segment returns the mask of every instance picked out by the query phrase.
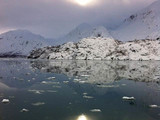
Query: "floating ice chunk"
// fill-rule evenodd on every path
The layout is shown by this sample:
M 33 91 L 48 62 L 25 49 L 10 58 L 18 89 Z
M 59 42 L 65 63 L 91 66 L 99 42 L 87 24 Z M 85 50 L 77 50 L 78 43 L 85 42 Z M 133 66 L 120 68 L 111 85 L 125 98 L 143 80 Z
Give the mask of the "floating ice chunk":
M 46 79 L 50 80 L 54 80 L 56 78 L 54 77 L 49 77 Z
M 43 94 L 41 93 L 46 91 L 42 90 L 29 90 L 27 91 L 32 92 L 36 94 Z
M 61 84 L 58 82 L 47 81 L 43 81 L 40 83 L 45 84 Z
M 9 103 L 10 102 L 9 99 L 4 99 L 3 98 L 2 103 Z
M 84 95 L 83 98 L 90 99 L 94 98 L 95 97 Z
M 101 110 L 99 109 L 93 109 L 89 111 L 93 112 L 101 112 Z
M 74 79 L 74 82 L 78 82 L 82 80 L 80 79 Z
M 19 112 L 28 112 L 29 110 L 24 108 Z
M 70 82 L 68 81 L 63 81 L 63 83 L 67 83 L 66 84 Z
M 135 98 L 133 97 L 129 97 L 125 96 L 121 98 L 124 100 L 135 100 Z
M 39 102 L 35 103 L 32 103 L 33 106 L 40 106 L 46 104 L 43 102 Z
M 80 84 L 82 84 L 86 83 L 86 81 L 79 81 Z
M 150 108 L 160 108 L 160 106 L 156 105 L 149 105 Z
M 35 94 L 41 94 L 41 92 L 39 91 L 35 91 Z
M 87 95 L 89 93 L 83 93 L 83 95 Z
M 43 84 L 47 84 L 47 82 L 45 81 L 40 82 Z

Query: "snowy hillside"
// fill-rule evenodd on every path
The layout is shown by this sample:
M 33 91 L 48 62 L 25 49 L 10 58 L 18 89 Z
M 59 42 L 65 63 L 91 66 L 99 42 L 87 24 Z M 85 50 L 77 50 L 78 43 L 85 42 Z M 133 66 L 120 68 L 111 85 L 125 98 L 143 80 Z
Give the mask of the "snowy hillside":
M 85 38 L 80 41 L 77 43 L 69 42 L 63 45 L 59 46 L 52 47 L 48 47 L 32 51 L 29 57 L 30 58 L 52 59 L 68 59 L 87 60 L 160 60 L 160 41 L 158 40 L 148 40 L 150 39 L 144 40 L 134 40 L 136 41 L 122 43 L 122 42 L 109 38 L 96 37 L 92 37 L 90 38 Z
M 36 35 L 26 30 L 15 30 L 11 31 L 4 33 L 0 35 L 0 55 L 1 57 L 5 57 L 10 56 L 10 57 L 23 56 L 27 56 L 29 53 L 30 52 L 34 49 L 35 49 L 47 46 L 47 44 L 45 40 L 46 39 L 39 35 Z
M 82 39 L 84 38 L 91 37 L 99 37 L 97 36 L 101 37 L 99 36 L 104 37 L 108 37 L 112 38 L 111 36 L 105 27 L 101 26 L 95 27 L 90 26 L 89 24 L 84 23 L 82 24 L 81 24 L 74 29 L 66 35 L 56 40 L 57 41 L 53 43 L 57 45 L 63 44 L 69 42 L 77 42 Z
M 143 39 L 155 39 L 159 37 L 160 37 L 160 1 L 157 1 L 155 2 L 146 8 L 140 11 L 135 14 L 132 15 L 122 23 L 122 25 L 114 31 L 112 32 L 112 36 L 114 36 L 114 38 L 123 41 L 128 41 L 138 39 L 136 40 Z

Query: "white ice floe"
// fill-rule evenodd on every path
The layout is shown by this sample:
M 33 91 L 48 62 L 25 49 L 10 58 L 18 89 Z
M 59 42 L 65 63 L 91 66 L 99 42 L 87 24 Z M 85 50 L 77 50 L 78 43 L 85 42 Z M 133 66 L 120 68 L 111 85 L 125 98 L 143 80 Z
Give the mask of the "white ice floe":
M 156 105 L 149 105 L 150 108 L 160 108 L 160 106 Z
M 9 103 L 10 102 L 9 99 L 4 99 L 3 98 L 2 103 Z
M 86 83 L 86 81 L 79 81 L 80 84 L 82 84 Z
M 93 109 L 89 111 L 93 112 L 101 112 L 101 110 L 99 109 Z
M 56 78 L 54 77 L 49 77 L 46 79 L 50 80 L 54 80 Z
M 87 95 L 89 93 L 83 93 L 83 95 Z
M 41 94 L 46 91 L 42 90 L 29 90 L 27 91 L 32 92 L 36 94 Z
M 43 81 L 40 83 L 45 84 L 59 84 L 59 82 L 46 81 Z
M 74 79 L 74 82 L 78 82 L 82 80 L 80 79 Z
M 29 110 L 24 108 L 19 112 L 28 112 Z
M 47 84 L 47 82 L 45 81 L 40 82 L 43 84 Z
M 32 103 L 33 106 L 40 106 L 46 104 L 43 102 L 39 102 L 35 103 Z
M 95 97 L 84 95 L 83 98 L 89 99 L 93 99 Z
M 135 100 L 135 98 L 133 97 L 129 97 L 125 96 L 121 98 L 124 100 Z
M 67 84 L 68 83 L 70 82 L 68 81 L 63 81 L 63 83 Z

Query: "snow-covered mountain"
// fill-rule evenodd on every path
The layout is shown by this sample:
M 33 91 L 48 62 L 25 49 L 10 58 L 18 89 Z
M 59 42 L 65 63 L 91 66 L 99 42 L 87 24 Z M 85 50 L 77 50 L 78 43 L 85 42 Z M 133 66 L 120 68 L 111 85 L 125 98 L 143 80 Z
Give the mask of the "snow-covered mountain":
M 53 42 L 48 42 L 48 40 L 39 35 L 36 35 L 28 31 L 24 30 L 17 30 L 8 32 L 0 35 L 0 56 L 19 56 L 17 55 L 26 56 L 32 51 L 30 58 L 37 58 L 60 59 L 108 59 L 106 60 L 116 59 L 125 60 L 123 59 L 138 60 L 151 60 L 149 59 L 159 60 L 160 53 L 159 55 L 160 46 L 159 42 L 160 36 L 160 1 L 157 1 L 152 4 L 144 9 L 130 16 L 129 18 L 125 19 L 123 23 L 117 28 L 113 31 L 108 31 L 104 26 L 92 27 L 91 25 L 84 23 L 78 26 L 66 35 L 60 38 L 53 40 L 49 40 Z M 129 42 L 122 43 L 115 40 L 126 41 L 133 41 Z M 45 47 L 48 46 L 55 45 L 52 47 Z M 43 49 L 34 50 L 38 48 L 42 48 Z M 54 46 L 58 44 L 60 46 Z
M 54 42 L 54 44 L 59 45 L 69 42 L 77 42 L 84 38 L 91 37 L 108 37 L 112 38 L 112 37 L 106 28 L 102 26 L 94 27 L 93 27 L 90 25 L 86 23 L 82 23 L 84 24 L 81 24 L 74 29 L 66 35 L 58 39 Z
M 156 1 L 144 9 L 143 9 L 132 15 L 128 18 L 123 21 L 119 26 L 113 30 L 106 29 L 105 27 L 101 26 L 96 27 L 92 27 L 91 25 L 85 23 L 81 24 L 74 29 L 66 35 L 56 40 L 55 46 L 56 45 L 60 45 L 69 42 L 77 42 L 84 38 L 91 37 L 96 37 L 100 36 L 112 38 L 122 41 L 128 41 L 146 39 L 155 39 L 160 37 L 160 1 Z
M 15 30 L 11 31 L 4 33 L 0 35 L 0 56 L 3 57 L 7 57 L 7 56 L 11 57 L 22 56 L 26 56 L 34 49 L 35 49 L 47 46 L 48 45 L 46 41 L 46 39 L 39 35 L 34 34 L 26 30 Z
M 77 43 L 69 42 L 63 45 L 52 47 L 47 47 L 40 49 L 32 51 L 29 57 L 30 58 L 52 59 L 66 59 L 73 60 L 71 59 L 82 60 L 160 60 L 160 41 L 158 40 L 152 40 L 148 39 L 144 40 L 137 40 L 129 42 L 122 43 L 122 42 L 115 40 L 111 38 L 95 37 L 91 37 L 89 38 L 85 38 L 80 41 Z
M 142 10 L 132 15 L 128 18 L 115 30 L 111 33 L 114 38 L 123 41 L 129 41 L 137 39 L 137 40 L 142 39 L 155 39 L 159 37 L 160 37 L 160 1 L 156 1 L 149 6 Z

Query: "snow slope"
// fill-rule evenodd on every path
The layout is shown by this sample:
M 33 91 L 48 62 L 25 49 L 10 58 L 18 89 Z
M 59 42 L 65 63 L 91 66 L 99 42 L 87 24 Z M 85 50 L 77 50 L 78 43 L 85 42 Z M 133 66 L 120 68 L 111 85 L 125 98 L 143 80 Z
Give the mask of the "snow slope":
M 9 56 L 11 57 L 16 56 L 14 57 L 19 56 L 26 56 L 34 49 L 35 49 L 47 46 L 48 44 L 46 42 L 45 38 L 42 37 L 42 36 L 34 34 L 26 30 L 15 30 L 11 31 L 4 33 L 0 35 L 0 56 L 3 57 Z
M 102 26 L 94 27 L 91 26 L 91 25 L 84 23 L 82 24 L 81 24 L 74 29 L 66 35 L 58 39 L 54 42 L 55 45 L 59 45 L 69 42 L 77 42 L 84 38 L 91 37 L 95 37 L 99 36 L 104 37 L 108 37 L 112 38 L 110 34 L 106 28 Z
M 155 2 L 146 8 L 138 12 L 137 13 L 132 15 L 127 19 L 115 30 L 111 33 L 114 38 L 123 41 L 128 41 L 138 39 L 136 40 L 143 39 L 155 39 L 159 37 L 160 37 L 160 1 L 157 1 Z

